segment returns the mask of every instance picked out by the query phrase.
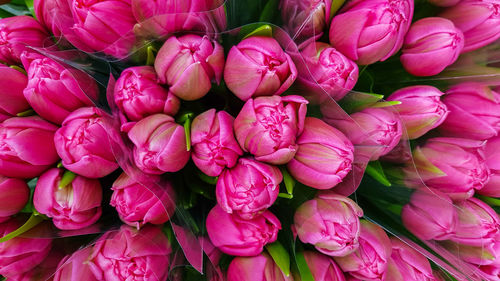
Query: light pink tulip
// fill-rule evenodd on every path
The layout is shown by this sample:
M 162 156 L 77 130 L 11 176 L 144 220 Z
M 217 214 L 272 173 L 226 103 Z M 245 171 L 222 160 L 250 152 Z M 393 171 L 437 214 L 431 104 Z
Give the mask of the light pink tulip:
M 282 18 L 284 22 L 284 26 L 292 38 L 299 41 L 306 40 L 310 38 L 320 38 L 326 28 L 330 24 L 332 0 L 282 0 L 280 3 L 280 9 Z
M 89 247 L 78 250 L 72 254 L 65 257 L 60 261 L 57 269 L 53 278 L 53 281 L 78 281 L 82 280 L 89 281 L 98 281 L 98 280 L 91 271 L 88 261 L 92 252 L 92 247 Z
M 402 280 L 415 281 L 435 281 L 430 264 L 426 257 L 421 254 L 397 238 L 391 236 L 392 252 L 391 257 L 399 272 L 403 278 Z
M 345 281 L 344 273 L 334 261 L 331 257 L 312 251 L 304 251 L 303 254 L 307 264 L 313 276 L 315 281 Z
M 457 243 L 450 240 L 444 241 L 440 243 L 443 246 L 451 253 L 458 257 L 462 260 L 468 263 L 472 264 L 473 267 L 482 267 L 486 270 L 490 271 L 495 271 L 494 267 L 498 267 L 500 264 L 500 236 L 498 236 L 494 239 L 488 239 L 484 241 L 484 243 L 477 245 L 469 245 Z
M 227 274 L 227 281 L 293 281 L 293 276 L 287 277 L 276 264 L 272 258 L 266 253 L 262 253 L 262 254 L 250 257 L 237 257 L 232 260 L 229 266 Z
M 0 202 L 4 202 L 0 206 L 0 223 L 8 220 L 10 216 L 14 215 L 23 209 L 30 197 L 30 191 L 25 181 L 20 179 L 14 178 L 8 178 L 0 175 Z
M 26 75 L 17 70 L 2 64 L 0 64 L 0 122 L 17 115 L 19 113 L 28 110 L 30 107 L 23 94 L 23 90 L 26 88 L 28 80 Z
M 496 136 L 488 140 L 485 147 L 485 153 L 486 163 L 491 173 L 489 181 L 485 184 L 483 188 L 477 191 L 477 193 L 487 196 L 500 198 L 500 136 Z

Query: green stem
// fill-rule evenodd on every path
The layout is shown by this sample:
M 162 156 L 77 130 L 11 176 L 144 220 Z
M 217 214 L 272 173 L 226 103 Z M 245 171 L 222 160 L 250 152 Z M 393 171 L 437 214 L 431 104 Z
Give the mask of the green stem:
M 191 132 L 191 127 L 192 119 L 194 114 L 192 113 L 187 113 L 182 116 L 181 117 L 179 120 L 180 123 L 183 123 L 184 129 L 185 130 L 186 146 L 187 151 L 190 151 L 191 147 L 191 142 L 190 138 Z
M 280 167 L 281 172 L 283 176 L 283 180 L 288 194 L 293 196 L 293 192 L 295 184 L 295 182 L 294 178 L 290 175 L 285 167 Z
M 27 75 L 27 72 L 22 68 L 16 65 L 11 65 L 10 68 L 14 69 L 26 75 Z
M 401 215 L 401 213 L 403 206 L 401 205 L 393 204 L 389 204 L 388 206 L 387 204 L 387 209 L 393 213 L 397 215 Z
M 212 177 L 205 174 L 203 172 L 199 172 L 198 175 L 201 180 L 206 183 L 211 185 L 215 185 L 217 183 L 218 179 L 218 177 Z
M 3 243 L 24 233 L 31 229 L 43 221 L 43 217 L 34 213 L 33 213 L 26 223 L 22 225 L 22 226 L 6 235 L 1 238 L 0 239 L 0 243 Z
M 75 179 L 76 175 L 76 174 L 68 170 L 66 170 L 63 175 L 59 183 L 58 189 L 62 189 L 69 185 Z
M 148 46 L 146 51 L 147 53 L 146 65 L 150 66 L 154 65 L 155 59 L 155 53 L 158 51 L 152 46 Z
M 34 110 L 32 109 L 28 109 L 28 110 L 21 112 L 16 115 L 18 117 L 24 117 L 31 116 L 36 114 Z
M 284 193 L 280 193 L 279 192 L 278 197 L 289 199 L 293 199 L 293 195 L 291 194 Z

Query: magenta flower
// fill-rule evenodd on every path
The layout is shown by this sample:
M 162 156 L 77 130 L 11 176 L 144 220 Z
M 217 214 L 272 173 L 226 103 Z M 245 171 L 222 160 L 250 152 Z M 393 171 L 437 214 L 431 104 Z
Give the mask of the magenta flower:
M 33 6 L 37 21 L 54 35 L 55 37 L 59 38 L 63 35 L 61 30 L 62 24 L 61 15 L 65 15 L 64 18 L 71 17 L 71 12 L 69 4 L 67 0 L 33 0 Z
M 391 257 L 397 269 L 402 276 L 403 280 L 414 281 L 435 281 L 430 264 L 426 257 L 421 254 L 397 238 L 391 237 L 392 252 Z
M 28 271 L 14 276 L 10 276 L 8 281 L 53 281 L 53 276 L 55 271 L 57 270 L 58 264 L 64 257 L 64 255 L 61 250 L 53 246 L 51 250 L 43 261 L 35 267 Z M 89 280 L 88 278 L 84 280 Z M 56 281 L 61 281 L 60 279 Z
M 92 247 L 89 247 L 78 250 L 72 254 L 65 257 L 60 261 L 57 269 L 53 277 L 53 281 L 77 281 L 81 280 L 92 281 L 98 281 L 98 280 L 91 271 L 88 261 L 92 252 Z
M 477 191 L 479 194 L 492 197 L 500 197 L 500 136 L 491 138 L 487 142 L 485 148 L 486 165 L 487 165 L 491 173 L 489 181 L 485 184 L 483 188 Z
M 25 181 L 20 179 L 14 178 L 8 178 L 0 175 L 0 202 L 5 202 L 0 205 L 0 223 L 8 220 L 10 216 L 14 215 L 23 209 L 30 197 L 30 191 Z
M 258 255 L 250 257 L 237 257 L 232 260 L 229 266 L 227 274 L 227 281 L 293 281 L 293 277 L 287 277 L 276 264 L 272 258 L 267 253 L 263 253 Z
M 284 0 L 280 2 L 280 9 L 282 17 L 284 21 L 284 26 L 292 38 L 296 40 L 306 40 L 312 38 L 320 38 L 324 30 L 330 23 L 332 1 L 326 0 Z
M 15 116 L 19 113 L 28 110 L 30 107 L 23 94 L 23 90 L 25 89 L 28 81 L 27 76 L 19 71 L 2 64 L 0 64 L 0 96 L 2 97 L 0 100 L 0 122 L 1 122 L 11 117 Z
M 333 258 L 313 251 L 304 251 L 303 254 L 307 264 L 313 276 L 315 281 L 345 281 L 344 274 L 337 264 L 334 262 Z

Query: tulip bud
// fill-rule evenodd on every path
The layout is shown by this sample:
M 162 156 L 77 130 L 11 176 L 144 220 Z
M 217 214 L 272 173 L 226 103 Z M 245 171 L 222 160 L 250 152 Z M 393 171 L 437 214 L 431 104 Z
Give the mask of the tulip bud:
M 57 152 L 61 158 L 63 166 L 69 170 L 80 175 L 90 178 L 98 178 L 106 176 L 118 168 L 118 165 L 112 152 L 106 125 L 104 119 L 104 112 L 95 107 L 84 107 L 72 112 L 64 121 L 61 128 L 57 130 L 54 136 L 54 140 Z
M 457 213 L 454 205 L 450 198 L 445 194 L 433 189 L 422 188 L 414 192 L 410 198 L 410 202 L 403 207 L 401 214 L 401 218 L 405 227 L 417 237 L 422 240 L 446 240 L 453 236 L 455 232 L 457 220 Z
M 256 161 L 251 158 L 240 158 L 236 166 L 230 169 L 225 169 L 218 179 L 216 187 L 216 193 L 217 201 L 221 209 L 228 213 L 236 212 L 240 216 L 245 219 L 250 219 L 263 212 L 273 204 L 278 197 L 279 187 L 283 177 L 280 171 L 277 167 L 266 164 Z
M 446 118 L 448 114 L 448 110 L 445 104 L 439 100 L 443 93 L 436 88 L 431 86 L 422 85 L 420 86 L 411 86 L 400 89 L 391 94 L 387 99 L 389 101 L 398 101 L 402 103 L 394 106 L 395 110 L 398 111 L 401 121 L 406 129 L 409 139 L 415 139 L 420 137 L 432 129 L 440 125 Z
M 56 126 L 44 120 L 37 116 L 29 117 L 16 117 L 5 120 L 0 126 L 0 162 L 0 174 L 8 177 L 25 178 L 32 178 L 37 176 L 47 169 L 59 159 L 54 146 L 54 133 L 58 129 Z
M 344 256 L 356 250 L 359 245 L 358 243 L 360 222 L 358 217 L 363 216 L 363 211 L 355 202 L 348 198 L 331 192 L 323 192 L 318 194 L 315 198 L 304 203 L 296 210 L 294 217 L 294 226 L 300 240 L 304 243 L 312 243 L 319 252 L 332 256 Z
M 387 154 L 385 155 L 380 159 L 386 162 L 390 162 L 394 163 L 403 164 L 412 161 L 412 157 L 410 145 L 409 141 L 405 139 L 401 139 L 401 141 Z
M 297 140 L 298 148 L 297 152 L 292 160 L 287 164 L 287 168 L 291 175 L 298 181 L 313 188 L 322 189 L 329 189 L 341 182 L 344 177 L 348 174 L 352 167 L 352 162 L 354 158 L 354 148 L 351 143 L 341 132 L 325 123 L 318 118 L 306 117 L 304 125 L 304 130 Z
M 306 40 L 310 38 L 319 38 L 323 33 L 323 31 L 330 22 L 330 18 L 332 2 L 331 0 L 282 0 L 280 3 L 280 9 L 283 21 L 285 22 L 284 26 L 292 38 L 296 40 Z
M 345 281 L 344 273 L 342 271 L 334 261 L 331 257 L 315 252 L 311 251 L 302 252 L 315 281 Z
M 250 257 L 237 257 L 232 260 L 229 266 L 227 274 L 227 281 L 293 281 L 293 277 L 287 277 L 276 264 L 272 258 L 266 253 L 262 253 L 262 254 Z
M 400 59 L 402 64 L 406 71 L 415 76 L 430 76 L 438 74 L 456 61 L 464 45 L 464 39 L 462 31 L 455 27 L 452 21 L 438 17 L 427 17 L 419 20 L 412 24 L 405 38 L 401 56 Z
M 40 264 L 47 257 L 52 245 L 52 240 L 44 238 L 28 238 L 16 237 L 0 244 L 0 274 L 6 277 L 15 276 L 28 271 Z M 22 225 L 12 218 L 11 220 L 0 224 L 0 238 L 19 228 Z
M 497 135 L 500 130 L 500 94 L 490 89 L 486 86 L 478 83 L 464 83 L 451 87 L 446 93 L 443 100 L 450 112 L 447 118 L 439 128 L 440 132 L 446 136 L 484 140 L 488 139 Z
M 265 211 L 260 215 L 247 220 L 243 219 L 235 214 L 229 214 L 222 209 L 218 204 L 208 214 L 206 222 L 207 233 L 213 245 L 217 247 L 223 252 L 230 255 L 241 256 L 252 256 L 260 254 L 266 244 L 276 241 L 278 232 L 281 228 L 281 224 L 277 217 L 269 211 Z
M 500 237 L 498 236 L 494 239 L 489 239 L 477 245 L 467 245 L 454 242 L 450 240 L 439 243 L 447 250 L 464 261 L 471 264 L 475 267 L 483 268 L 483 270 L 488 270 L 488 265 L 490 270 L 495 270 L 491 267 L 498 267 L 500 260 Z
M 491 172 L 490 180 L 486 182 L 483 188 L 477 191 L 477 193 L 487 196 L 500 198 L 500 136 L 496 136 L 488 140 L 485 147 L 486 166 L 488 167 Z
M 169 85 L 169 90 L 178 97 L 183 100 L 196 100 L 201 98 L 207 94 L 211 88 L 211 82 L 214 81 L 219 85 L 224 67 L 224 52 L 222 46 L 214 40 L 210 40 L 207 36 L 202 37 L 194 34 L 190 34 L 179 37 L 173 36 L 167 40 L 157 54 L 154 66 L 159 78 L 160 83 Z
M 301 54 L 305 61 L 305 64 L 299 64 L 298 68 L 299 76 L 297 80 L 299 85 L 308 99 L 317 103 L 322 103 L 325 99 L 332 98 L 337 101 L 343 98 L 356 84 L 358 77 L 358 68 L 356 64 L 341 53 L 327 44 L 320 42 L 312 42 L 301 50 Z M 311 75 L 313 79 L 311 82 Z
M 347 3 L 341 11 L 332 20 L 329 33 L 330 43 L 336 49 L 352 60 L 356 61 L 360 65 L 366 65 L 385 60 L 397 52 L 401 47 L 403 43 L 404 37 L 412 21 L 414 5 L 413 0 L 355 0 Z
M 232 47 L 229 52 L 224 70 L 224 80 L 228 88 L 239 98 L 244 101 L 260 96 L 264 96 L 279 95 L 289 88 L 295 80 L 297 76 L 297 70 L 291 58 L 274 38 L 259 36 L 253 36 L 243 40 L 237 45 Z
M 11 117 L 15 116 L 19 113 L 28 110 L 30 107 L 23 94 L 23 91 L 26 87 L 28 81 L 26 75 L 25 75 L 19 71 L 4 65 L 0 64 L 0 122 L 1 122 Z
M 168 240 L 159 227 L 149 226 L 142 228 L 139 230 L 124 225 L 117 231 L 108 231 L 97 241 L 87 262 L 90 268 L 97 280 L 111 280 L 124 281 L 134 277 L 137 280 L 166 280 L 168 273 L 169 261 L 172 250 Z
M 465 43 L 462 53 L 471 51 L 480 48 L 489 44 L 500 38 L 500 13 L 497 12 L 500 8 L 500 3 L 496 0 L 476 1 L 478 0 L 469 0 L 465 1 L 462 1 L 455 5 L 444 10 L 439 16 L 450 20 L 464 33 Z
M 55 273 L 53 281 L 77 281 L 81 280 L 92 281 L 99 281 L 92 272 L 88 263 L 88 260 L 92 252 L 92 247 L 88 247 L 83 249 L 78 250 L 71 255 L 66 256 L 60 261 L 56 272 Z
M 216 109 L 211 109 L 194 118 L 191 128 L 191 143 L 193 148 L 192 159 L 196 166 L 205 174 L 212 177 L 219 176 L 225 167 L 232 168 L 236 164 L 237 160 L 243 153 L 234 136 L 233 129 L 234 118 L 225 111 L 220 111 L 216 113 Z
M 28 82 L 27 86 L 24 90 L 24 96 L 34 110 L 43 118 L 57 124 L 61 124 L 69 114 L 79 108 L 87 106 L 92 106 L 94 101 L 98 101 L 98 88 L 94 79 L 84 72 L 61 64 L 50 58 L 34 52 L 24 52 L 21 56 L 22 62 L 28 74 Z
M 402 280 L 415 281 L 435 281 L 429 261 L 421 254 L 397 238 L 391 236 L 392 252 L 391 257 L 397 269 L 403 278 Z
M 42 25 L 40 25 L 33 17 L 21 15 L 23 16 L 17 16 L 0 19 L 0 61 L 14 65 L 21 63 L 20 56 L 23 51 L 27 50 L 26 46 L 37 47 L 43 47 L 45 42 L 48 38 L 48 34 Z
M 183 127 L 175 122 L 173 118 L 167 115 L 161 114 L 156 114 L 147 117 L 136 123 L 128 133 L 129 138 L 134 144 L 134 160 L 137 167 L 146 173 L 153 174 L 161 174 L 167 172 L 174 172 L 178 171 L 184 167 L 188 161 L 191 153 L 186 148 L 186 137 Z
M 68 17 L 71 17 L 71 11 L 67 0 L 33 0 L 33 6 L 36 17 L 40 24 L 52 33 L 55 37 L 59 38 L 62 36 L 61 25 L 61 15 L 68 15 Z
M 115 181 L 112 188 L 113 192 L 110 203 L 111 206 L 115 207 L 122 221 L 129 225 L 134 226 L 138 229 L 147 223 L 158 224 L 162 224 L 168 221 L 175 211 L 175 194 L 170 182 L 162 186 L 162 194 L 154 194 L 152 190 L 138 182 L 123 172 Z
M 254 155 L 256 160 L 266 162 L 277 165 L 287 163 L 294 157 L 297 148 L 296 141 L 296 136 L 302 132 L 308 103 L 305 99 L 299 96 L 272 96 L 270 97 L 260 97 L 248 100 L 243 107 L 234 122 L 234 129 L 237 141 L 244 150 Z
M 0 206 L 0 223 L 7 220 L 11 216 L 21 211 L 28 201 L 30 196 L 30 191 L 25 181 L 15 178 L 8 178 L 0 175 L 0 202 L 4 202 Z
M 359 247 L 353 252 L 346 256 L 333 257 L 337 263 L 344 272 L 362 280 L 385 280 L 387 266 L 391 255 L 391 242 L 384 230 L 380 227 L 366 220 L 361 220 L 361 228 L 359 239 Z

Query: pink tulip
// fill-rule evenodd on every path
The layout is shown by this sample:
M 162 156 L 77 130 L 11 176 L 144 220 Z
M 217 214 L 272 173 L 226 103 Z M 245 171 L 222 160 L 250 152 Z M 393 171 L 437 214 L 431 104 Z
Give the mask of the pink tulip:
M 47 169 L 59 159 L 54 146 L 54 133 L 58 129 L 56 126 L 44 120 L 37 116 L 29 117 L 16 117 L 5 120 L 0 126 L 0 162 L 0 174 L 8 177 L 27 178 L 32 178 L 37 176 Z
M 170 244 L 166 236 L 162 233 L 161 228 L 149 226 L 137 230 L 127 226 L 123 226 L 117 231 L 109 231 L 99 238 L 93 248 L 90 256 L 87 261 L 90 268 L 97 280 L 106 280 L 127 281 L 133 278 L 137 280 L 158 281 L 165 280 L 168 274 L 169 260 L 169 256 L 172 251 Z
M 449 111 L 444 103 L 440 101 L 440 97 L 444 94 L 435 87 L 423 85 L 411 86 L 400 89 L 391 94 L 386 100 L 391 101 L 398 101 L 402 103 L 394 106 L 395 110 L 398 112 L 402 122 L 407 132 L 409 139 L 415 139 L 420 137 L 432 129 L 435 128 L 445 121 Z
M 51 44 L 45 41 L 50 41 L 48 33 L 33 17 L 21 15 L 23 16 L 17 16 L 0 19 L 0 60 L 8 64 L 19 64 L 21 61 L 20 56 L 23 51 L 27 50 L 26 46 L 39 47 L 44 47 L 45 44 Z
M 77 251 L 72 254 L 65 257 L 60 261 L 56 272 L 53 278 L 53 281 L 78 281 L 82 280 L 89 281 L 99 281 L 92 272 L 90 267 L 88 261 L 92 252 L 92 247 L 87 247 Z
M 269 211 L 266 211 L 260 215 L 247 220 L 242 218 L 235 214 L 229 214 L 222 209 L 218 204 L 209 212 L 206 222 L 207 233 L 213 245 L 217 247 L 223 252 L 230 255 L 239 256 L 252 256 L 260 254 L 266 244 L 276 241 L 278 232 L 281 228 L 281 224 L 277 217 Z
M 382 157 L 381 156 L 381 160 L 388 162 L 396 163 L 401 164 L 408 163 L 413 160 L 412 159 L 412 155 L 409 141 L 405 139 L 401 139 L 399 143 L 387 154 Z
M 331 192 L 323 192 L 318 194 L 315 198 L 304 203 L 296 210 L 294 218 L 294 227 L 300 240 L 304 243 L 313 244 L 319 252 L 332 256 L 344 256 L 356 250 L 359 246 L 358 241 L 360 230 L 360 222 L 358 217 L 363 216 L 363 211 L 355 202 L 348 198 Z
M 346 256 L 338 257 L 333 257 L 342 270 L 354 277 L 363 280 L 385 280 L 387 266 L 391 255 L 391 242 L 384 230 L 380 227 L 366 220 L 361 220 L 361 230 L 359 240 L 359 248 L 353 252 Z
M 221 209 L 228 213 L 234 212 L 243 218 L 250 219 L 258 215 L 263 212 L 273 204 L 278 197 L 279 187 L 283 177 L 280 171 L 277 167 L 262 163 L 250 158 L 239 158 L 238 162 L 235 167 L 229 169 L 225 169 L 219 177 L 216 186 L 216 193 L 217 201 Z
M 422 240 L 447 240 L 455 234 L 457 221 L 457 211 L 450 198 L 445 194 L 433 189 L 423 188 L 414 192 L 410 198 L 410 202 L 403 207 L 401 214 L 401 218 L 405 227 L 417 237 Z
M 263 253 L 252 257 L 237 257 L 232 260 L 229 266 L 227 274 L 227 281 L 294 281 L 291 276 L 287 277 L 276 264 L 272 258 L 267 253 Z
M 194 118 L 191 128 L 191 143 L 193 147 L 192 159 L 196 166 L 205 174 L 212 177 L 219 176 L 224 168 L 231 168 L 235 166 L 238 158 L 243 153 L 234 136 L 233 129 L 234 118 L 225 111 L 220 111 L 216 113 L 216 109 L 211 109 L 199 115 Z
M 305 99 L 299 96 L 273 96 L 269 97 L 260 97 L 248 100 L 243 107 L 234 122 L 234 129 L 237 141 L 244 150 L 255 156 L 255 160 L 266 162 L 277 165 L 289 162 L 294 156 L 297 150 L 296 137 L 302 132 L 308 103 Z
M 312 37 L 315 38 L 320 38 L 324 30 L 330 22 L 332 1 L 328 0 L 308 0 L 304 1 L 300 0 L 282 0 L 280 3 L 280 8 L 282 19 L 285 21 L 284 26 L 292 38 L 299 41 L 306 40 Z
M 50 31 L 54 36 L 58 38 L 62 36 L 61 25 L 61 14 L 71 17 L 71 13 L 68 1 L 66 0 L 33 0 L 33 6 L 36 17 L 40 24 Z
M 221 83 L 220 82 L 224 65 L 224 51 L 220 44 L 206 36 L 200 36 L 192 34 L 188 34 L 180 37 L 173 36 L 168 39 L 159 51 L 156 57 L 154 66 L 159 78 L 160 83 L 169 85 L 169 90 L 178 97 L 183 100 L 196 100 L 201 98 L 207 94 L 211 88 L 211 82 Z
M 318 42 L 312 42 L 301 50 L 301 54 L 305 61 L 305 64 L 299 64 L 298 69 L 299 75 L 297 81 L 299 85 L 308 99 L 317 103 L 321 103 L 326 99 L 331 98 L 337 101 L 343 98 L 356 84 L 358 77 L 358 68 L 356 64 L 341 53 L 326 43 Z
M 54 247 L 52 249 L 47 256 L 42 262 L 32 269 L 19 275 L 11 276 L 7 279 L 10 281 L 54 281 L 53 276 L 58 266 L 58 263 L 63 259 L 64 255 L 62 252 Z
M 479 266 L 478 268 L 486 279 L 484 280 L 499 281 L 500 281 L 500 265 L 494 264 L 493 265 Z
M 445 247 L 448 251 L 458 257 L 462 260 L 470 264 L 474 267 L 482 268 L 489 271 L 496 271 L 492 268 L 500 266 L 500 236 L 498 236 L 494 239 L 487 239 L 483 243 L 476 245 L 467 245 L 454 242 L 450 240 L 441 242 L 440 244 Z
M 237 45 L 232 47 L 229 52 L 224 70 L 224 80 L 228 88 L 239 98 L 244 101 L 260 96 L 280 95 L 291 86 L 297 76 L 297 70 L 291 58 L 274 38 L 259 36 L 253 36 L 243 40 Z
M 6 277 L 15 276 L 31 270 L 43 261 L 49 253 L 52 245 L 52 239 L 40 238 L 28 238 L 16 237 L 0 244 L 0 274 Z M 11 220 L 0 224 L 0 238 L 15 230 L 22 225 L 12 218 Z
M 291 175 L 298 181 L 313 188 L 322 189 L 329 189 L 341 182 L 344 177 L 348 174 L 352 167 L 352 163 L 354 158 L 354 148 L 349 140 L 339 131 L 317 118 L 310 117 L 306 117 L 302 134 L 297 138 L 298 149 L 293 159 L 287 164 L 287 168 Z
M 500 198 L 500 136 L 496 136 L 488 140 L 486 144 L 485 149 L 486 164 L 491 172 L 490 180 L 485 184 L 483 188 L 477 191 L 479 194 L 492 197 Z
M 339 13 L 332 20 L 329 33 L 330 43 L 336 49 L 352 60 L 356 61 L 360 65 L 366 65 L 385 60 L 397 52 L 401 47 L 403 43 L 404 37 L 412 21 L 414 5 L 413 0 L 354 0 L 346 4 Z
M 435 281 L 430 264 L 426 257 L 421 254 L 397 238 L 391 236 L 392 252 L 391 257 L 395 264 L 399 272 L 403 278 L 402 280 L 415 281 Z
M 23 94 L 23 91 L 26 87 L 28 81 L 27 76 L 19 71 L 4 65 L 0 64 L 0 122 L 17 115 L 19 113 L 28 110 L 30 107 Z
M 167 115 L 161 114 L 156 114 L 147 117 L 136 123 L 128 133 L 129 138 L 134 144 L 134 160 L 137 167 L 146 173 L 153 174 L 161 174 L 167 172 L 174 172 L 178 171 L 184 167 L 188 161 L 191 153 L 186 148 L 186 137 L 183 127 L 175 122 L 173 118 Z
M 0 202 L 4 202 L 0 206 L 0 223 L 8 220 L 10 216 L 14 215 L 21 211 L 28 201 L 30 196 L 30 191 L 25 181 L 15 178 L 8 178 L 0 175 Z
M 134 226 L 138 229 L 147 223 L 158 224 L 162 224 L 168 221 L 172 216 L 175 211 L 175 195 L 174 190 L 169 182 L 161 188 L 165 192 L 157 195 L 152 191 L 123 172 L 114 182 L 112 188 L 113 192 L 110 203 L 111 206 L 115 207 L 122 221 L 129 225 Z
M 463 32 L 465 39 L 465 45 L 462 51 L 462 53 L 471 51 L 480 48 L 489 44 L 500 38 L 500 15 L 498 11 L 500 4 L 497 0 L 487 0 L 483 1 L 479 0 L 463 0 L 454 6 L 446 9 L 439 16 L 450 20 Z
M 450 112 L 447 118 L 439 128 L 440 132 L 446 136 L 484 140 L 488 139 L 497 135 L 500 130 L 500 94 L 492 90 L 486 86 L 478 83 L 461 83 L 450 88 L 446 93 L 443 100 Z
M 61 128 L 55 133 L 54 140 L 56 146 L 57 152 L 61 158 L 63 166 L 69 170 L 83 176 L 90 178 L 98 178 L 106 176 L 118 168 L 118 165 L 112 152 L 106 125 L 104 119 L 104 112 L 96 107 L 85 107 L 73 111 L 64 121 Z
M 302 253 L 313 276 L 315 281 L 345 281 L 344 273 L 342 271 L 334 261 L 331 257 L 316 252 L 310 251 L 306 251 Z

